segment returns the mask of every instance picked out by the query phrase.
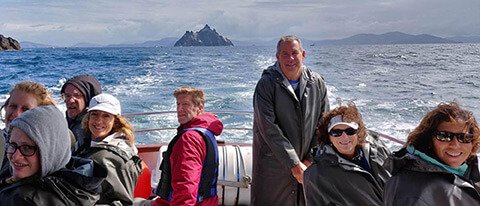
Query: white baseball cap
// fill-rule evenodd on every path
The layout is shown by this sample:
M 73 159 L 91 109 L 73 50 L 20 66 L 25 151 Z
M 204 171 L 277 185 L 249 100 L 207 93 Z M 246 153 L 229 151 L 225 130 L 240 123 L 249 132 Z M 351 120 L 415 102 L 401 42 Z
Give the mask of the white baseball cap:
M 121 115 L 121 106 L 119 100 L 115 97 L 109 94 L 103 93 L 93 97 L 90 101 L 89 105 L 88 112 L 95 110 L 103 111 L 114 115 Z
M 346 125 L 354 129 L 358 129 L 359 126 L 358 123 L 354 122 L 345 122 L 343 121 L 343 117 L 342 115 L 338 115 L 334 117 L 330 120 L 328 127 L 328 132 L 330 132 L 335 126 L 340 125 Z

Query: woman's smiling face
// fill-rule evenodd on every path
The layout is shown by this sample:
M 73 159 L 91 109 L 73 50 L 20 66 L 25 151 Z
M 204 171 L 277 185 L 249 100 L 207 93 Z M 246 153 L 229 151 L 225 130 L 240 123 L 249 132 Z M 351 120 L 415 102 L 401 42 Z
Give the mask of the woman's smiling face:
M 473 148 L 473 143 L 463 143 L 459 142 L 457 138 L 453 138 L 450 142 L 441 141 L 435 138 L 435 135 L 432 139 L 433 148 L 438 159 L 443 162 L 443 163 L 453 167 L 457 167 L 463 164 L 468 158 Z M 443 122 L 438 126 L 437 130 L 438 132 L 459 133 L 467 133 L 466 126 L 464 122 L 459 120 L 455 122 Z
M 330 133 L 329 137 L 330 141 L 336 149 L 338 152 L 347 157 L 352 158 L 355 156 L 355 150 L 357 143 L 358 145 L 359 139 L 358 134 L 356 133 L 352 135 L 347 135 L 345 131 L 343 131 L 341 135 L 341 136 L 336 137 L 331 135 Z M 352 127 L 346 125 L 341 124 L 336 126 L 331 130 L 345 130 Z
M 98 139 L 102 139 L 108 136 L 110 133 L 114 125 L 115 120 L 115 116 L 112 114 L 105 112 L 97 110 L 92 110 L 94 111 L 90 111 L 89 118 L 88 126 L 90 131 L 92 135 L 92 140 Z
M 9 144 L 12 144 L 7 149 L 7 156 L 9 160 L 12 171 L 12 176 L 17 179 L 20 179 L 32 176 L 40 172 L 40 166 L 41 168 L 40 159 L 40 155 L 35 143 L 29 138 L 27 134 L 18 128 L 14 127 L 11 132 L 10 140 Z M 25 145 L 30 146 L 30 150 L 34 150 L 32 155 L 27 154 L 25 155 L 20 151 L 20 147 L 25 147 Z M 12 153 L 9 151 L 15 147 L 17 149 Z

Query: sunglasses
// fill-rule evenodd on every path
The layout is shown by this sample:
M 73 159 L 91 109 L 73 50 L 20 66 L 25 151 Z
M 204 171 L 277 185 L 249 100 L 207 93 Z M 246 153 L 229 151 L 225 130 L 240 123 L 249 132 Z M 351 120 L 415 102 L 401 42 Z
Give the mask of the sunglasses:
M 442 131 L 439 131 L 434 134 L 435 139 L 436 139 L 443 142 L 450 142 L 454 139 L 452 138 L 456 138 L 458 142 L 463 143 L 471 143 L 473 140 L 473 135 L 468 133 L 454 133 Z
M 350 136 L 356 134 L 357 132 L 357 130 L 350 127 L 344 130 L 338 129 L 333 129 L 329 132 L 329 136 L 330 135 L 334 137 L 340 137 L 343 133 L 344 131 L 345 133 L 345 134 Z
M 34 155 L 38 148 L 37 146 L 27 145 L 21 145 L 19 146 L 15 143 L 6 143 L 6 153 L 13 155 L 17 150 L 18 149 L 23 156 L 30 156 Z

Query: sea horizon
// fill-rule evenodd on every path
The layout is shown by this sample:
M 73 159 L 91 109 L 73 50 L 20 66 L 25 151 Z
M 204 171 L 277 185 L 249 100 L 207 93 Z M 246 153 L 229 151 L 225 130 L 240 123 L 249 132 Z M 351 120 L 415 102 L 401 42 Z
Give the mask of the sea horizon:
M 27 49 L 15 52 L 4 52 L 0 57 L 0 103 L 5 100 L 11 87 L 17 82 L 29 80 L 39 82 L 47 86 L 52 93 L 60 108 L 64 107 L 59 94 L 60 89 L 67 79 L 79 74 L 89 74 L 98 78 L 102 85 L 104 92 L 113 94 L 121 101 L 123 114 L 175 110 L 175 102 L 172 93 L 177 86 L 195 86 L 204 90 L 207 98 L 205 110 L 210 111 L 223 111 L 227 110 L 252 111 L 252 100 L 254 88 L 263 70 L 275 62 L 275 46 L 263 47 L 254 47 L 195 47 L 145 48 L 89 48 Z M 479 117 L 480 111 L 478 104 L 480 97 L 475 95 L 480 93 L 480 44 L 420 44 L 416 45 L 351 45 L 322 47 L 318 46 L 305 46 L 306 54 L 305 65 L 323 76 L 326 81 L 331 108 L 335 106 L 337 97 L 356 103 L 368 128 L 404 140 L 409 131 L 416 127 L 423 115 L 441 102 L 455 100 Z M 137 130 L 165 127 L 174 128 L 178 126 L 175 115 L 163 116 L 152 116 L 130 119 Z M 168 142 L 176 131 L 164 131 L 150 134 L 137 134 L 137 144 Z M 221 118 L 227 127 L 252 127 L 251 115 L 240 117 L 222 114 Z M 247 132 L 230 131 L 220 135 L 220 139 L 232 142 L 251 142 L 251 133 Z

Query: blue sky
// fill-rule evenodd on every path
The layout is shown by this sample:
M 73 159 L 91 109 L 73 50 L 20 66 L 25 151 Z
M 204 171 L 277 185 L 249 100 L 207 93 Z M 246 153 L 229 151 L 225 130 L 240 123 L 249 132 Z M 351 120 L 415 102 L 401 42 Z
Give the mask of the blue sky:
M 63 1 L 55 0 L 0 0 L 0 34 L 14 38 L 20 41 L 26 41 L 63 46 L 68 46 L 81 42 L 104 44 L 143 42 L 150 40 L 159 40 L 166 37 L 180 37 L 188 30 L 198 31 L 207 23 L 221 34 L 232 40 L 270 40 L 286 34 L 295 34 L 302 38 L 314 40 L 343 38 L 360 33 L 371 33 L 378 34 L 394 31 L 399 31 L 411 34 L 430 34 L 443 37 L 480 35 L 480 0 L 474 0 L 288 0 L 190 0 L 67 0 Z

